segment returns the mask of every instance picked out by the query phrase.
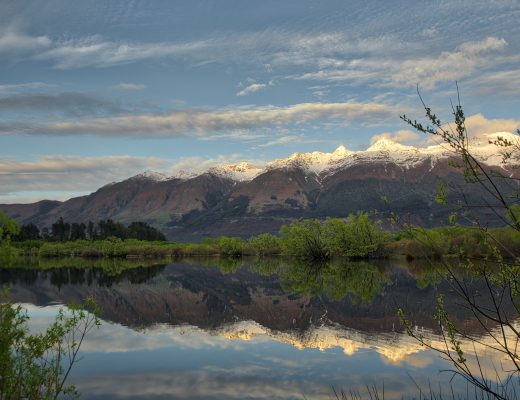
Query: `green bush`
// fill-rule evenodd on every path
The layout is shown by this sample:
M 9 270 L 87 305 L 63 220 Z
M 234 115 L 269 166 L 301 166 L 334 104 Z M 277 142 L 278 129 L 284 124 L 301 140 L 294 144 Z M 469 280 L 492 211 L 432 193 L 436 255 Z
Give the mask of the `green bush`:
M 328 253 L 332 256 L 341 256 L 351 258 L 366 258 L 381 250 L 383 243 L 389 239 L 389 235 L 382 232 L 370 219 L 367 213 L 358 213 L 357 217 L 352 214 L 345 220 L 334 218 L 330 218 L 325 221 L 324 228 L 325 247 Z
M 245 247 L 245 243 L 242 239 L 235 237 L 230 237 L 222 236 L 217 239 L 216 243 L 222 255 L 233 257 L 238 257 L 242 255 Z
M 280 239 L 276 235 L 265 233 L 250 238 L 249 243 L 255 254 L 262 256 L 269 255 L 276 255 L 281 253 L 280 245 Z
M 281 250 L 283 255 L 311 259 L 325 259 L 330 256 L 325 246 L 322 223 L 318 220 L 314 219 L 308 219 L 306 220 L 296 221 L 287 226 L 282 226 L 280 232 L 281 236 L 280 243 Z
M 351 214 L 346 220 L 335 218 L 329 218 L 324 222 L 314 219 L 305 220 L 294 222 L 290 225 L 282 227 L 280 232 L 282 236 L 279 242 L 284 255 L 313 259 L 325 259 L 333 257 L 366 258 L 373 256 L 381 256 L 384 243 L 390 240 L 390 235 L 383 232 L 372 222 L 367 213 L 360 213 L 356 216 Z

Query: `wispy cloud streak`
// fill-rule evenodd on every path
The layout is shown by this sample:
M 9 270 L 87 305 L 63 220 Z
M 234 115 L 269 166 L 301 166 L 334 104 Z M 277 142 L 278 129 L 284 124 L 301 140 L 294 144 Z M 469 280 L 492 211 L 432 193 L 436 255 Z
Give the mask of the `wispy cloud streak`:
M 126 110 L 116 102 L 98 96 L 81 93 L 69 92 L 71 93 L 58 93 L 54 94 L 44 93 L 28 93 L 7 95 L 0 98 L 0 111 L 60 112 L 61 114 L 82 115 L 111 114 L 122 113 Z
M 503 38 L 489 37 L 481 41 L 467 42 L 462 44 L 453 51 L 445 51 L 434 56 L 399 58 L 378 58 L 370 57 L 345 61 L 339 60 L 330 67 L 323 68 L 315 72 L 310 72 L 292 77 L 299 80 L 316 80 L 344 82 L 349 82 L 359 84 L 365 84 L 370 81 L 383 86 L 396 87 L 412 87 L 420 83 L 422 87 L 429 89 L 435 87 L 439 82 L 452 81 L 469 76 L 482 66 L 488 67 L 509 61 L 509 57 L 499 54 L 507 47 L 507 42 Z
M 32 161 L 20 161 L 12 159 L 0 159 L 0 200 L 3 197 L 7 199 L 8 195 L 27 191 L 28 187 L 32 191 L 63 191 L 65 187 L 67 192 L 92 191 L 112 181 L 118 181 L 148 169 L 163 170 L 167 169 L 168 163 L 163 159 L 152 157 L 114 156 L 96 157 L 53 156 L 44 156 Z
M 84 119 L 77 121 L 69 120 L 49 123 L 33 124 L 19 121 L 0 124 L 0 133 L 7 134 L 23 133 L 37 135 L 43 134 L 52 135 L 76 135 L 89 134 L 107 136 L 152 136 L 175 137 L 188 135 L 193 136 L 203 137 L 213 132 L 307 123 L 323 119 L 338 119 L 346 121 L 366 120 L 375 121 L 393 117 L 399 112 L 388 104 L 370 102 L 366 103 L 348 101 L 341 103 L 304 103 L 283 107 L 272 106 L 254 107 L 244 107 L 209 110 L 191 110 L 179 111 L 168 114 L 125 115 L 113 117 Z
M 250 85 L 249 85 L 237 93 L 237 96 L 245 96 L 249 94 L 257 92 L 264 89 L 268 86 L 268 84 L 258 83 L 254 83 Z
M 97 35 L 64 40 L 50 38 L 46 36 L 30 36 L 11 28 L 0 31 L 0 52 L 29 52 L 33 59 L 51 62 L 58 69 L 97 67 L 101 68 L 166 58 L 191 62 L 193 66 L 216 62 L 226 64 L 233 63 L 268 66 L 270 70 L 279 67 L 294 71 L 284 76 L 302 80 L 319 80 L 396 87 L 409 87 L 421 82 L 424 87 L 431 88 L 442 82 L 455 80 L 470 76 L 480 69 L 518 61 L 518 57 L 512 56 L 505 51 L 508 45 L 503 37 L 485 36 L 463 42 L 449 50 L 434 49 L 429 53 L 421 42 L 410 40 L 403 40 L 395 34 L 380 34 L 364 37 L 354 37 L 352 32 L 334 31 L 301 32 L 276 29 L 267 29 L 255 32 L 213 35 L 196 40 L 172 42 L 146 42 L 113 40 Z M 267 84 L 255 83 L 238 92 L 237 96 L 244 96 L 265 88 Z

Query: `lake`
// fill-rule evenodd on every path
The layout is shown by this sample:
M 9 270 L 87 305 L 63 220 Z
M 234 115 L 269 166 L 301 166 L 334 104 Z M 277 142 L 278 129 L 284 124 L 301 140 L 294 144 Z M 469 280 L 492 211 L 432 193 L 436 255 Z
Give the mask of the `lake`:
M 402 307 L 414 329 L 439 347 L 442 343 L 434 316 L 437 295 L 444 293 L 446 307 L 454 321 L 485 344 L 492 340 L 469 311 L 458 305 L 459 299 L 448 282 L 442 277 L 442 270 L 426 263 L 389 261 L 375 263 L 347 262 L 322 264 L 286 263 L 276 260 L 185 260 L 169 264 L 142 267 L 134 263 L 129 269 L 120 261 L 103 261 L 105 265 L 85 265 L 85 260 L 47 260 L 43 270 L 32 268 L 29 263 L 18 268 L 0 269 L 0 282 L 3 287 L 10 286 L 10 299 L 27 307 L 31 318 L 31 329 L 40 329 L 50 323 L 61 305 L 80 302 L 91 294 L 103 310 L 101 327 L 91 332 L 82 348 L 82 359 L 73 370 L 69 382 L 75 384 L 84 399 L 332 399 L 335 391 L 360 392 L 366 399 L 367 387 L 375 388 L 388 399 L 420 396 L 419 387 L 429 396 L 430 390 L 451 397 L 453 393 L 467 396 L 468 384 L 447 371 L 451 365 L 404 333 L 396 309 Z M 491 376 L 507 377 L 502 356 L 482 346 L 477 346 L 483 370 Z M 464 281 L 475 293 L 483 289 L 484 282 L 465 277 Z M 466 352 L 473 353 L 473 344 L 463 341 L 461 345 Z

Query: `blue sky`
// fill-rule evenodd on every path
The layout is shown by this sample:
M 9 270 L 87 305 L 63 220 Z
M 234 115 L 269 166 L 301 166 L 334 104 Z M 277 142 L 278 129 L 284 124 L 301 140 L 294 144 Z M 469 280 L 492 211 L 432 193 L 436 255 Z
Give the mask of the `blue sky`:
M 46 198 L 63 199 L 95 190 L 103 184 L 149 169 L 170 173 L 220 163 L 247 160 L 259 163 L 299 151 L 332 151 L 341 144 L 352 150 L 366 149 L 375 135 L 385 134 L 407 144 L 419 144 L 424 139 L 411 134 L 399 118 L 400 113 L 423 116 L 415 89 L 418 83 L 426 100 L 444 116 L 449 117 L 449 102 L 458 80 L 467 116 L 480 114 L 474 129 L 510 130 L 518 126 L 520 90 L 520 3 L 513 1 L 257 1 L 46 1 L 0 1 L 0 202 L 25 202 Z

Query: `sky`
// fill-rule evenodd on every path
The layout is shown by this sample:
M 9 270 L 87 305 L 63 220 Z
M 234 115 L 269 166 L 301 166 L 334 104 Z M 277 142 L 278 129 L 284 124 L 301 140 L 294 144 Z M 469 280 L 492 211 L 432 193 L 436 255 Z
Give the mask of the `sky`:
M 169 174 L 204 169 L 217 164 L 249 161 L 257 165 L 298 152 L 318 151 L 331 152 L 341 144 L 352 150 L 365 150 L 375 138 L 386 136 L 408 145 L 421 145 L 425 139 L 409 129 L 399 117 L 402 113 L 420 119 L 424 114 L 417 93 L 417 84 L 425 101 L 445 120 L 450 120 L 450 101 L 456 101 L 456 81 L 465 111 L 475 131 L 514 131 L 520 125 L 520 1 L 395 1 L 219 0 L 164 1 L 125 0 L 72 2 L 65 0 L 29 1 L 0 1 L 0 203 L 30 202 L 45 199 L 63 199 L 90 193 L 106 183 L 121 180 L 149 169 Z

